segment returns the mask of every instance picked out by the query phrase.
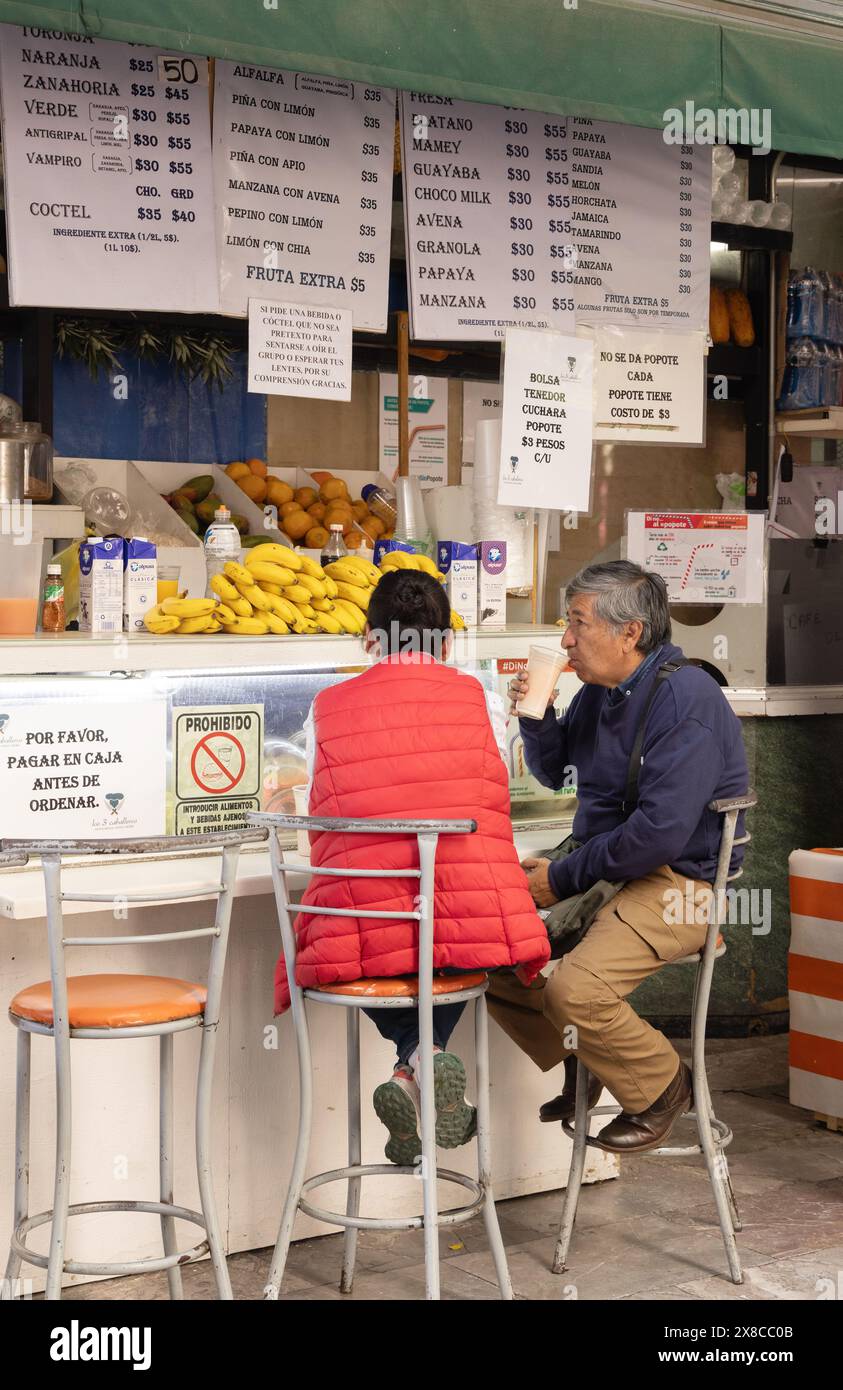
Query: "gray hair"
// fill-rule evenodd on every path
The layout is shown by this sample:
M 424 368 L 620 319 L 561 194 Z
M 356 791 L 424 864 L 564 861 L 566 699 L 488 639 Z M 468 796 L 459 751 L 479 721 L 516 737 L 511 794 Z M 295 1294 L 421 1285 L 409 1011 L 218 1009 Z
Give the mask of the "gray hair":
M 671 625 L 666 584 L 660 576 L 626 560 L 617 560 L 587 567 L 580 571 L 567 586 L 565 594 L 566 608 L 579 595 L 591 594 L 594 598 L 594 615 L 616 631 L 620 631 L 627 622 L 641 621 L 642 631 L 636 650 L 646 655 L 671 639 Z

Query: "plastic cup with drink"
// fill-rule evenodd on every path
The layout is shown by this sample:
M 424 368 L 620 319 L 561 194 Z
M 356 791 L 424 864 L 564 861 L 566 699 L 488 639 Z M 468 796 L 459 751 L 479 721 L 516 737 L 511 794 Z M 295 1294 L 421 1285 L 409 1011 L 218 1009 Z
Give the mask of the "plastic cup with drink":
M 543 646 L 530 645 L 527 666 L 525 674 L 528 685 L 527 692 L 516 703 L 516 712 L 519 717 L 543 719 L 558 679 L 560 675 L 567 665 L 567 656 L 564 651 Z
M 180 565 L 159 565 L 157 572 L 157 584 L 156 601 L 159 605 L 166 598 L 178 596 L 178 588 L 180 573 Z

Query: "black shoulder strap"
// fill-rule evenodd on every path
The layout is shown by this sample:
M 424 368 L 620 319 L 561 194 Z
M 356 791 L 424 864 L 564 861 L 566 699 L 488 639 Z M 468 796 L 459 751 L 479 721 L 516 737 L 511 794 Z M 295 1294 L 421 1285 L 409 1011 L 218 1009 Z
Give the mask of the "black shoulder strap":
M 685 658 L 664 661 L 658 668 L 639 720 L 628 767 L 626 787 L 622 809 L 625 820 L 629 817 L 637 806 L 639 777 L 642 760 L 642 751 L 647 717 L 653 701 L 661 683 L 681 667 L 690 664 Z

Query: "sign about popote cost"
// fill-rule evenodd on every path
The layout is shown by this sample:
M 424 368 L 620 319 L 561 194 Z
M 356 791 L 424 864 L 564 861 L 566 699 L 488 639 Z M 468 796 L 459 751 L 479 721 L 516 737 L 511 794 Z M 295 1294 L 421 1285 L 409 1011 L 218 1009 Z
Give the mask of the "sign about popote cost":
M 705 408 L 705 335 L 701 332 L 682 334 L 651 333 L 601 326 L 595 332 L 594 402 L 594 438 L 599 441 L 664 443 L 694 445 L 704 444 Z
M 590 342 L 556 332 L 516 328 L 507 330 L 503 362 L 503 396 L 498 504 L 588 512 L 589 505 L 592 450 L 592 374 L 593 348 Z
M 140 710 L 136 702 L 114 703 L 44 701 L 35 705 L 9 703 L 0 714 L 0 759 L 3 793 L 0 809 L 0 838 L 99 838 L 161 835 L 164 831 L 166 775 L 166 701 L 146 700 Z
M 762 602 L 764 581 L 764 550 L 766 518 L 764 513 L 662 513 L 628 512 L 627 517 L 627 558 L 660 575 L 666 583 L 670 600 L 677 603 L 718 603 L 745 604 Z
M 10 298 L 12 304 L 140 310 L 217 311 L 218 302 L 206 58 L 54 31 L 1 25 L 0 54 Z

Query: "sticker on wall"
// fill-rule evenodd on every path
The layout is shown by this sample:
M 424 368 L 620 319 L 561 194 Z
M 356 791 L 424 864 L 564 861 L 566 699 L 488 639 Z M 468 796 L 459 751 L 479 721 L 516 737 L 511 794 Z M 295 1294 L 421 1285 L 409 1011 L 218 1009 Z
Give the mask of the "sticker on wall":
M 176 708 L 173 713 L 174 725 L 173 748 L 174 792 L 168 826 L 169 833 L 185 836 L 241 828 L 247 814 L 260 809 L 262 769 L 264 705 L 250 706 Z

